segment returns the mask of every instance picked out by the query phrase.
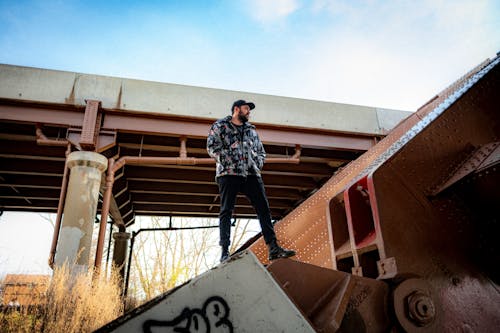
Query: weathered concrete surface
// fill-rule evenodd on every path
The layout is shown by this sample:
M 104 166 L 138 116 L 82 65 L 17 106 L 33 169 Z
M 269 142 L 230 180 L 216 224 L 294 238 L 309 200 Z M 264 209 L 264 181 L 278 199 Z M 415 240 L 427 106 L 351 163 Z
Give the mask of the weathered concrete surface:
M 71 265 L 75 265 L 75 270 L 82 270 L 88 267 L 93 227 L 97 209 L 99 190 L 102 173 L 107 167 L 107 159 L 98 153 L 81 151 L 77 151 L 69 154 L 67 163 L 70 170 L 70 175 L 64 208 L 60 235 L 55 258 L 55 262 L 56 266 L 61 266 L 66 262 Z
M 380 130 L 384 133 L 388 133 L 392 129 L 396 127 L 401 121 L 405 119 L 413 113 L 406 113 L 405 117 L 402 118 L 403 114 L 399 111 L 386 109 L 376 109 L 377 118 Z
M 195 278 L 186 284 L 171 292 L 163 295 L 151 301 L 103 327 L 95 332 L 222 332 L 314 332 L 313 328 L 303 316 L 268 272 L 251 252 L 246 252 Z
M 84 106 L 86 99 L 101 100 L 103 108 L 139 112 L 143 112 L 214 119 L 227 115 L 232 102 L 237 99 L 252 100 L 257 105 L 252 115 L 252 122 L 257 123 L 338 131 L 348 133 L 376 135 L 384 134 L 401 120 L 411 114 L 406 111 L 379 109 L 370 107 L 283 97 L 234 91 L 171 84 L 85 74 L 7 65 L 0 65 L 0 98 L 49 103 L 76 105 Z

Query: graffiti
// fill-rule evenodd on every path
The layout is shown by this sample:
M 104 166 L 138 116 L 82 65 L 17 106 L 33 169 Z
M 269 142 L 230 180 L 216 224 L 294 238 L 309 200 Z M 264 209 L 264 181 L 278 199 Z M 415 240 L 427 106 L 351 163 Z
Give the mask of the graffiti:
M 162 332 L 198 333 L 206 333 L 233 332 L 233 327 L 231 322 L 228 318 L 230 309 L 227 303 L 222 297 L 216 296 L 212 296 L 205 301 L 201 309 L 194 309 L 184 308 L 179 316 L 169 321 L 153 320 L 146 320 L 143 324 L 143 330 L 145 333 Z

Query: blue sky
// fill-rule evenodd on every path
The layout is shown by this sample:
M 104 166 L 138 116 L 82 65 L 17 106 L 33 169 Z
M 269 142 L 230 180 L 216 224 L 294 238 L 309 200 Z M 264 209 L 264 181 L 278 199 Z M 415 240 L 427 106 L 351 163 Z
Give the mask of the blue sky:
M 153 1 L 100 1 L 0 0 L 0 63 L 192 85 L 407 110 L 415 110 L 441 90 L 476 65 L 500 51 L 500 0 L 423 0 L 417 1 L 279 0 Z M 14 215 L 6 213 L 0 217 L 0 267 L 7 260 L 14 269 L 22 271 L 36 267 L 45 267 L 52 234 L 52 225 L 36 216 L 28 214 Z M 25 231 L 36 227 L 40 248 L 32 238 L 25 238 Z M 31 249 L 22 259 L 13 255 Z
M 415 110 L 435 94 L 478 63 L 500 51 L 500 1 L 466 0 L 381 1 L 297 0 L 143 1 L 46 1 L 2 1 L 0 5 L 0 62 L 4 63 L 192 85 L 409 110 Z

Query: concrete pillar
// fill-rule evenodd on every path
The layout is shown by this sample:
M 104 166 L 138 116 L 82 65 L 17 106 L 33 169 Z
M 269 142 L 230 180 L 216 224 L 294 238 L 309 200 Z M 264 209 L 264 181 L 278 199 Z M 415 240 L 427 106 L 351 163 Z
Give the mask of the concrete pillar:
M 68 155 L 67 164 L 70 170 L 70 174 L 58 244 L 56 252 L 55 261 L 55 266 L 61 266 L 66 262 L 71 265 L 75 265 L 74 270 L 84 270 L 88 268 L 93 228 L 98 202 L 98 197 L 102 174 L 107 168 L 107 158 L 95 152 L 81 151 L 77 151 Z
M 125 267 L 125 263 L 127 256 L 128 242 L 131 237 L 131 233 L 125 232 L 115 232 L 113 235 L 114 242 L 113 259 L 113 264 L 119 268 L 120 277 L 124 280 Z

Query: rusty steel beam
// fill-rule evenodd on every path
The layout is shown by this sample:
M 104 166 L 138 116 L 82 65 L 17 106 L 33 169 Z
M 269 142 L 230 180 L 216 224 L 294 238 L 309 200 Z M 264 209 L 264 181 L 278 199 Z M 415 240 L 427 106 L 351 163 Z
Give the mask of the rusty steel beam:
M 148 118 L 144 115 L 139 115 L 121 112 L 117 113 L 111 110 L 102 110 L 104 117 L 102 129 L 107 129 L 137 133 L 183 136 L 187 135 L 191 137 L 206 138 L 211 121 L 199 119 L 170 119 L 153 115 Z M 335 149 L 358 151 L 365 151 L 375 144 L 373 136 L 342 134 L 331 131 L 311 130 L 294 128 L 259 125 L 259 135 L 264 143 L 286 144 L 292 146 L 299 144 L 305 147 L 319 147 Z M 81 108 L 69 109 L 58 109 L 50 106 L 40 107 L 25 105 L 14 106 L 0 103 L 0 115 L 2 119 L 9 121 L 16 121 L 36 123 L 66 127 L 80 127 L 84 124 L 85 112 Z
M 219 214 L 218 211 L 212 212 L 197 212 L 175 211 L 157 211 L 141 210 L 135 209 L 136 216 L 162 216 L 167 217 L 171 216 L 182 217 L 205 218 L 218 218 Z M 236 214 L 232 216 L 238 218 L 252 219 L 256 218 L 255 214 L 250 213 L 248 214 Z M 126 223 L 127 226 L 130 226 L 130 223 Z
M 8 188 L 12 187 L 21 188 L 25 188 L 30 189 L 30 194 L 34 189 L 34 191 L 41 190 L 44 192 L 48 192 L 50 197 L 52 197 L 52 195 L 50 195 L 50 192 L 53 190 L 57 191 L 58 194 L 59 192 L 60 186 L 54 185 L 50 186 L 46 185 L 40 185 L 38 184 L 34 185 L 28 184 L 30 185 L 22 185 L 11 183 L 0 183 L 0 188 Z
M 2 174 L 0 171 L 0 174 L 4 180 L 3 182 L 0 182 L 0 186 L 14 186 L 30 188 L 55 188 L 60 189 L 62 175 L 36 176 L 29 176 L 31 175 L 22 176 L 14 174 Z
M 214 201 L 213 196 L 197 196 L 190 194 L 173 195 L 171 194 L 161 194 L 139 193 L 133 193 L 133 201 L 135 202 L 162 203 L 177 203 L 181 204 L 202 205 L 214 205 Z M 289 207 L 291 203 L 291 200 L 275 199 L 270 199 L 269 201 L 271 206 L 277 206 L 283 208 Z M 250 203 L 244 195 L 238 195 L 236 201 L 238 205 L 243 205 L 247 204 L 250 205 Z M 219 204 L 219 199 L 215 203 Z
M 155 206 L 159 207 L 168 206 L 190 206 L 203 207 L 207 207 L 212 208 L 221 205 L 218 203 L 204 202 L 198 203 L 200 202 L 195 202 L 183 200 L 158 201 L 145 201 L 134 199 L 134 207 L 141 205 L 147 205 L 151 207 Z M 285 205 L 270 201 L 269 204 L 271 210 L 284 210 L 288 209 L 291 205 Z M 253 207 L 249 201 L 238 200 L 235 207 L 249 208 Z M 56 198 L 52 200 L 57 200 Z M 198 199 L 194 201 L 199 201 Z
M 297 181 L 293 183 L 289 180 L 274 176 L 268 177 L 265 176 L 263 177 L 266 189 L 269 188 L 296 190 L 303 191 L 313 190 L 320 185 L 313 180 L 311 179 L 302 179 L 301 181 L 297 180 Z M 165 184 L 169 183 L 173 183 L 182 184 L 182 186 L 189 184 L 196 184 L 205 186 L 208 185 L 215 184 L 215 180 L 211 180 L 207 179 L 205 180 L 192 178 L 188 180 L 178 177 L 172 176 L 164 179 L 162 178 L 150 178 L 128 177 L 127 179 L 132 182 L 140 182 L 144 183 L 144 184 L 148 182 Z M 161 188 L 162 185 L 157 185 Z
M 127 155 L 132 156 L 174 157 L 178 156 L 179 147 L 172 146 L 167 143 L 159 142 L 155 144 L 149 144 L 127 143 L 119 142 L 120 151 L 123 156 Z M 332 162 L 344 163 L 352 160 L 358 157 L 360 153 L 358 152 L 324 149 L 319 149 L 303 148 L 301 152 L 300 163 L 305 162 L 322 164 L 326 164 Z M 206 144 L 205 140 L 198 139 L 190 141 L 190 145 L 187 149 L 188 155 L 195 157 L 207 157 Z M 285 158 L 290 157 L 293 153 L 290 147 L 266 145 L 267 158 Z M 203 148 L 198 148 L 190 147 L 194 144 L 203 146 Z M 290 148 L 290 152 L 288 152 L 288 148 Z
M 170 195 L 146 194 L 135 193 L 133 196 L 133 202 L 144 202 L 153 204 L 170 203 L 174 203 L 196 205 L 213 205 L 214 201 L 213 196 L 194 196 L 189 194 L 177 195 Z M 283 208 L 289 207 L 290 203 L 290 200 L 270 199 L 270 205 L 279 206 Z M 237 205 L 250 205 L 250 202 L 243 196 L 237 196 Z M 220 203 L 217 199 L 216 203 Z
M 11 211 L 16 212 L 20 211 L 29 212 L 39 212 L 41 211 L 49 213 L 55 213 L 57 210 L 57 208 L 49 205 L 39 205 L 35 207 L 26 207 L 28 206 L 22 204 L 18 205 L 14 204 L 6 204 L 2 206 L 2 210 L 5 211 Z
M 449 187 L 463 179 L 465 177 L 471 174 L 476 174 L 496 164 L 500 164 L 500 142 L 493 142 L 481 146 L 472 153 L 468 159 L 464 160 L 462 164 L 455 170 L 443 184 L 440 184 L 435 187 L 430 194 L 435 196 Z
M 283 157 L 270 157 L 264 166 L 262 172 L 263 174 L 290 175 L 295 176 L 318 177 L 330 177 L 337 168 L 328 165 L 328 163 L 337 163 L 341 164 L 346 161 L 342 161 L 325 159 L 321 159 L 321 162 L 309 162 L 309 157 L 300 157 L 300 163 L 277 163 L 275 158 L 284 159 L 288 162 L 290 161 L 290 157 L 281 156 Z M 179 169 L 214 172 L 214 168 L 213 164 L 216 163 L 209 161 L 206 166 L 202 165 L 165 164 L 161 165 L 157 164 L 147 166 L 162 169 L 167 169 L 171 172 Z M 160 157 L 174 157 L 172 156 L 155 156 L 155 158 Z M 136 153 L 139 154 L 138 150 Z
M 0 140 L 3 141 L 16 141 L 21 143 L 30 142 L 31 144 L 36 143 L 36 136 L 34 135 L 30 135 L 14 133 L 0 133 Z
M 280 129 L 259 125 L 259 135 L 264 143 L 285 143 L 293 146 L 297 144 L 310 147 L 324 147 L 358 151 L 365 151 L 374 145 L 373 137 L 369 136 L 339 134 L 334 132 L 310 131 L 299 129 L 294 130 L 293 128 Z M 121 130 L 136 133 L 149 133 L 166 134 L 179 136 L 186 135 L 186 133 L 193 137 L 206 137 L 210 123 L 206 121 L 198 123 L 185 121 L 177 119 L 153 119 L 130 114 L 126 116 L 113 113 L 109 113 L 105 116 L 103 127 L 121 129 Z
M 43 172 L 31 171 L 24 171 L 4 170 L 0 170 L 0 174 L 5 175 L 12 175 L 27 176 L 48 177 L 62 177 L 62 173 Z
M 5 155 L 35 156 L 41 159 L 46 159 L 55 158 L 64 160 L 64 155 L 65 149 L 62 147 L 56 147 L 40 146 L 36 144 L 34 137 L 30 137 L 30 141 L 8 140 L 4 140 L 0 138 L 1 153 Z
M 68 127 L 81 127 L 84 119 L 84 109 L 62 109 L 38 107 L 25 105 L 19 106 L 7 105 L 0 103 L 0 117 L 2 120 L 13 121 L 17 121 L 31 123 L 37 123 Z
M 150 204 L 146 203 L 147 204 L 134 204 L 134 211 L 147 211 L 170 212 L 183 212 L 181 211 L 192 213 L 211 213 L 219 211 L 219 205 L 213 207 L 215 208 L 211 211 L 208 211 L 208 207 L 204 206 L 200 206 L 186 205 L 181 204 L 171 205 L 167 204 L 159 205 Z M 256 216 L 256 214 L 253 208 L 249 206 L 236 206 L 235 211 L 235 215 L 242 214 Z M 283 210 L 275 209 L 270 211 L 275 215 L 281 215 Z
M 43 199 L 36 199 L 30 200 L 30 204 L 28 206 L 28 210 L 32 210 L 35 208 L 41 207 L 45 210 L 49 209 L 56 213 L 57 209 L 57 204 L 58 204 L 57 200 L 53 199 L 41 198 Z M 2 207 L 7 210 L 11 207 L 16 207 L 27 206 L 24 197 L 18 197 L 20 198 L 6 199 L 2 199 Z
M 141 183 L 131 181 L 129 189 L 131 194 L 140 193 L 156 195 L 167 194 L 179 195 L 186 194 L 191 194 L 199 196 L 207 196 L 212 197 L 219 194 L 217 185 L 214 183 L 210 185 L 204 185 L 201 190 L 199 185 L 193 184 L 163 183 L 144 183 L 143 187 Z M 292 200 L 300 200 L 303 196 L 298 190 L 294 189 L 286 190 L 288 189 L 270 188 L 266 190 L 268 198 Z M 179 190 L 182 186 L 183 191 Z
M 116 161 L 114 167 L 116 171 L 125 165 L 141 165 L 145 166 L 162 165 L 210 165 L 215 164 L 215 160 L 212 158 L 203 158 L 187 157 L 185 146 L 184 149 L 181 148 L 180 154 L 185 156 L 173 157 L 127 156 L 122 156 Z M 266 159 L 266 163 L 298 164 L 300 155 L 300 146 L 296 147 L 296 152 L 293 156 L 286 158 L 272 158 Z
M 65 147 L 67 147 L 68 143 L 68 141 L 64 139 L 63 140 L 49 139 L 47 138 L 43 132 L 40 124 L 36 124 L 36 143 L 41 146 Z
M 69 179 L 69 168 L 66 161 L 64 167 L 63 177 L 57 210 L 57 214 L 55 223 L 54 228 L 54 232 L 49 255 L 48 263 L 51 268 L 53 268 L 58 240 L 59 236 L 62 219 L 63 209 L 65 202 L 67 190 Z M 66 159 L 71 152 L 71 145 L 67 143 L 67 147 L 65 155 Z
M 215 173 L 209 173 L 201 171 L 188 170 L 182 169 L 178 170 L 174 173 L 160 168 L 148 167 L 127 166 L 125 171 L 126 175 L 129 180 L 153 181 L 164 182 L 169 182 L 173 181 L 185 183 L 202 183 L 211 184 L 215 182 Z M 263 179 L 265 184 L 271 186 L 280 186 L 302 188 L 314 188 L 318 185 L 312 178 L 308 177 L 296 176 L 282 177 L 264 174 Z
M 58 201 L 59 199 L 60 198 L 41 196 L 25 195 L 19 194 L 17 195 L 0 195 L 0 200 L 17 199 L 22 198 L 22 199 L 31 201 L 32 200 L 37 200 L 54 201 Z
M 96 100 L 85 100 L 86 104 L 85 113 L 82 125 L 81 135 L 80 137 L 79 144 L 83 149 L 92 151 L 96 148 L 97 138 L 100 129 L 101 115 L 98 114 L 101 102 Z
M 14 184 L 10 184 L 0 183 L 0 196 L 6 196 L 13 195 L 17 192 L 10 187 L 13 187 L 22 192 L 24 188 L 25 189 L 29 190 L 29 196 L 40 197 L 55 198 L 59 198 L 60 192 L 60 186 L 55 187 L 51 188 L 41 188 L 39 187 L 35 188 L 19 186 Z
M 136 216 L 171 216 L 182 217 L 205 218 L 211 218 L 218 219 L 219 213 L 218 211 L 205 212 L 187 211 L 182 210 L 182 211 L 169 210 L 155 211 L 147 210 L 135 209 Z M 234 212 L 233 217 L 240 219 L 258 219 L 255 213 L 250 210 L 246 212 Z M 272 212 L 273 219 L 278 219 L 283 217 L 283 213 L 279 212 Z M 130 226 L 130 222 L 127 222 L 125 225 Z
M 301 163 L 297 165 L 273 164 L 268 164 L 263 167 L 262 173 L 272 175 L 288 175 L 295 176 L 318 177 L 331 177 L 336 169 L 329 166 L 325 163 L 304 163 L 301 158 Z
M 273 261 L 267 269 L 289 297 L 318 332 L 388 332 L 391 325 L 389 313 L 385 309 L 389 299 L 389 290 L 388 285 L 380 281 L 356 276 L 335 270 L 328 269 L 288 259 Z
M 48 156 L 32 155 L 11 154 L 10 154 L 0 154 L 0 158 L 11 159 L 28 160 L 49 161 L 54 161 L 63 162 L 66 160 L 62 157 L 52 157 Z
M 101 218 L 98 237 L 95 259 L 94 264 L 94 275 L 100 275 L 100 268 L 102 260 L 102 256 L 104 245 L 104 241 L 107 221 L 111 203 L 112 193 L 113 188 L 115 171 L 113 165 L 114 167 L 115 160 L 111 158 L 108 161 L 107 171 L 106 176 L 105 191 L 103 195 L 101 214 Z M 123 219 L 126 216 L 122 216 Z
M 37 174 L 53 174 L 57 175 L 62 173 L 64 169 L 64 161 L 60 161 L 48 160 L 41 164 L 36 164 L 35 166 L 33 162 L 27 162 L 20 158 L 16 158 L 8 157 L 10 158 L 0 157 L 0 173 L 4 172 L 7 173 L 16 173 L 16 172 L 25 174 L 33 171 Z
M 433 332 L 448 331 L 493 331 L 500 326 L 499 291 L 500 276 L 494 262 L 498 261 L 499 246 L 496 237 L 498 210 L 494 198 L 500 198 L 499 187 L 490 183 L 500 179 L 497 169 L 498 157 L 494 155 L 483 171 L 473 171 L 496 153 L 500 123 L 498 108 L 500 100 L 500 56 L 467 74 L 398 126 L 373 148 L 338 172 L 320 189 L 274 226 L 283 246 L 298 250 L 296 260 L 361 276 L 390 281 L 392 292 L 388 310 L 395 314 L 394 323 L 405 331 Z M 263 263 L 267 263 L 267 248 L 261 238 L 249 246 Z M 463 166 L 471 163 L 476 166 L 470 170 Z M 482 156 L 479 161 L 475 161 L 474 152 Z

